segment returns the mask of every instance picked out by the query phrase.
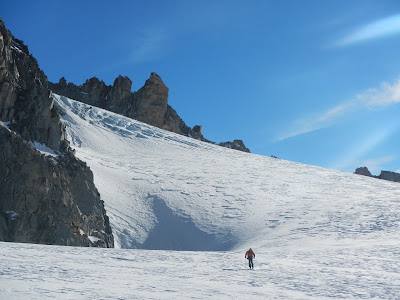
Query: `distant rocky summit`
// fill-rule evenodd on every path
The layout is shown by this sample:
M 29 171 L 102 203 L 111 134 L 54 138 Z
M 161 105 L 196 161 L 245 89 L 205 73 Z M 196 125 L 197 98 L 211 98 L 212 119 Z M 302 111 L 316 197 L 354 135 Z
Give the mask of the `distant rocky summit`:
M 396 182 L 400 182 L 400 174 L 395 172 L 387 171 L 381 171 L 380 175 L 379 176 L 375 176 L 371 174 L 367 167 L 360 167 L 355 170 L 354 174 L 357 174 L 385 180 Z
M 367 167 L 359 167 L 361 168 L 357 168 L 354 173 L 355 174 L 362 175 L 366 176 L 373 177 L 373 176 L 370 172 Z
M 113 237 L 103 203 L 93 181 L 93 174 L 86 164 L 76 158 L 65 136 L 65 129 L 61 123 L 57 109 L 54 105 L 45 75 L 39 68 L 36 60 L 29 54 L 28 47 L 21 41 L 13 37 L 0 18 L 0 215 L 0 241 L 40 243 L 63 245 L 84 246 L 113 247 Z M 34 145 L 41 145 L 51 150 L 55 156 L 44 155 Z
M 49 88 L 58 94 L 80 101 L 84 103 L 102 108 L 172 132 L 191 137 L 205 142 L 214 143 L 206 139 L 202 133 L 202 127 L 197 125 L 192 128 L 188 127 L 173 108 L 168 105 L 168 89 L 163 82 L 160 76 L 155 73 L 151 73 L 150 77 L 145 83 L 145 85 L 136 92 L 131 92 L 132 81 L 127 77 L 120 76 L 116 78 L 113 85 L 109 86 L 95 77 L 87 80 L 83 85 L 79 86 L 72 83 L 68 83 L 64 77 L 60 79 L 58 83 L 49 83 Z M 241 151 L 250 152 L 244 145 L 243 141 L 239 140 L 231 142 L 225 142 L 218 145 Z
M 235 140 L 232 142 L 223 142 L 219 144 L 221 146 L 233 149 L 239 150 L 245 152 L 250 152 L 250 150 L 246 147 L 245 146 L 242 140 Z

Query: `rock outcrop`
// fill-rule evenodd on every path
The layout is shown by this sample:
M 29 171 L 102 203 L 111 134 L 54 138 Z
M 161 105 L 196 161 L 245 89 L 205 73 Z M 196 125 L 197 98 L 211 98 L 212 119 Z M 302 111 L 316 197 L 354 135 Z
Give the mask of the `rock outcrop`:
M 93 174 L 84 162 L 77 160 L 72 153 L 61 154 L 56 158 L 44 155 L 34 148 L 15 133 L 0 125 L 0 232 L 0 240 L 5 241 L 63 245 L 109 247 L 113 247 L 113 238 L 108 218 L 105 213 L 103 203 L 98 192 L 93 183 Z
M 225 142 L 218 144 L 221 146 L 237 150 L 250 153 L 250 150 L 246 147 L 245 146 L 242 140 L 235 140 L 232 142 Z
M 76 100 L 114 112 L 169 131 L 194 138 L 205 142 L 214 143 L 208 140 L 203 136 L 201 126 L 197 125 L 192 128 L 186 125 L 173 108 L 168 105 L 168 95 L 169 91 L 163 82 L 160 76 L 155 73 L 151 73 L 150 78 L 146 81 L 144 86 L 134 93 L 131 92 L 132 81 L 127 77 L 119 76 L 114 82 L 113 86 L 106 86 L 104 82 L 99 80 L 95 77 L 88 80 L 81 86 L 77 86 L 72 83 L 67 83 L 64 77 L 60 79 L 58 83 L 49 83 L 49 87 L 56 93 Z M 244 146 L 243 141 L 236 140 L 233 142 L 227 142 L 218 144 L 221 146 L 247 152 L 251 151 Z
M 367 167 L 359 167 L 361 168 L 357 168 L 354 173 L 355 174 L 362 175 L 366 176 L 373 177 L 371 173 L 370 172 Z
M 0 122 L 0 182 L 0 240 L 5 241 L 84 246 L 113 247 L 113 237 L 107 216 L 99 194 L 93 183 L 93 175 L 87 165 L 76 158 L 65 136 L 65 129 L 61 123 L 57 109 L 53 102 L 46 77 L 22 41 L 15 39 L 5 27 L 3 22 L 0 18 Z M 32 146 L 33 142 L 45 145 L 57 154 L 57 158 L 49 157 L 41 153 Z
M 167 111 L 168 93 L 168 89 L 165 85 L 160 77 L 155 73 L 151 73 L 150 79 L 146 80 L 145 85 L 136 92 L 133 96 L 134 102 L 136 107 L 130 111 L 130 116 L 140 121 L 145 122 L 154 126 L 168 130 L 170 126 L 166 123 L 165 116 Z
M 371 174 L 367 167 L 360 167 L 355 170 L 354 174 L 357 174 L 375 178 L 380 179 L 396 182 L 400 182 L 400 174 L 395 172 L 387 171 L 381 171 L 380 175 L 379 176 L 375 176 Z
M 380 179 L 396 182 L 400 182 L 400 174 L 395 172 L 387 171 L 381 171 L 380 175 L 377 177 Z
M 0 119 L 4 122 L 11 122 L 10 127 L 21 135 L 24 139 L 37 141 L 45 144 L 54 149 L 63 151 L 67 150 L 68 144 L 65 139 L 65 132 L 62 126 L 51 96 L 51 93 L 47 87 L 47 79 L 43 72 L 39 69 L 37 62 L 29 53 L 27 46 L 24 45 L 22 41 L 15 39 L 5 27 L 3 22 L 0 18 Z

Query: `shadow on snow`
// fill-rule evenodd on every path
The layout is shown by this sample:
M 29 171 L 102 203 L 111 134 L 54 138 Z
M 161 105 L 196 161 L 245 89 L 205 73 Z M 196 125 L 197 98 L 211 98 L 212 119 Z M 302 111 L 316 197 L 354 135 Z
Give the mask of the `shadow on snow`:
M 142 249 L 161 250 L 194 251 L 226 251 L 232 249 L 236 242 L 235 238 L 229 233 L 222 236 L 218 236 L 214 234 L 209 234 L 198 229 L 192 219 L 188 217 L 178 215 L 166 205 L 165 201 L 158 197 L 153 195 L 148 197 L 152 199 L 153 210 L 158 222 L 149 234 L 145 242 L 137 247 Z

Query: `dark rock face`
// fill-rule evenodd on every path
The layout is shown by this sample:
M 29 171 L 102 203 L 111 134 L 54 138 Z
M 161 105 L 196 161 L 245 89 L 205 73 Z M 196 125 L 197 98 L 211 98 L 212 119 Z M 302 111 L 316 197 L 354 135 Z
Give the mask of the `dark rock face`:
M 193 138 L 201 140 L 204 139 L 202 131 L 202 126 L 198 125 L 197 125 L 192 128 L 191 135 Z
M 235 140 L 232 142 L 225 142 L 218 144 L 221 146 L 233 149 L 238 150 L 245 152 L 249 152 L 250 154 L 250 150 L 247 148 L 245 146 L 242 140 Z
M 396 182 L 400 182 L 400 174 L 395 172 L 387 171 L 381 171 L 380 175 L 377 177 L 380 179 Z
M 68 148 L 68 143 L 66 142 L 64 129 L 61 125 L 51 94 L 47 87 L 47 78 L 39 68 L 36 60 L 29 54 L 28 49 L 20 40 L 13 38 L 10 32 L 6 29 L 2 20 L 0 18 L 0 120 L 12 123 L 11 128 L 20 134 L 24 139 L 43 143 L 53 149 L 64 151 Z
M 396 182 L 400 182 L 400 174 L 395 172 L 387 171 L 381 171 L 380 175 L 379 176 L 375 176 L 371 174 L 367 167 L 360 167 L 362 168 L 357 168 L 354 173 L 357 174 L 385 180 Z
M 0 240 L 4 241 L 49 244 L 83 246 L 113 247 L 113 237 L 100 195 L 94 185 L 92 173 L 85 163 L 76 159 L 71 153 L 63 154 L 56 159 L 42 154 L 17 135 L 0 124 L 0 201 Z
M 145 122 L 154 126 L 168 130 L 170 126 L 165 121 L 165 115 L 167 111 L 168 93 L 168 89 L 165 85 L 160 77 L 155 73 L 151 73 L 150 78 L 146 81 L 145 85 L 141 88 L 134 94 L 134 98 L 136 106 L 136 110 L 131 110 L 130 116 L 140 121 Z
M 367 167 L 359 167 L 361 168 L 357 168 L 354 173 L 355 174 L 356 174 L 372 177 L 372 175 L 368 169 Z
M 165 118 L 163 129 L 180 134 L 187 136 L 190 136 L 192 129 L 186 125 L 184 121 L 180 118 L 176 111 L 170 106 L 168 104 L 166 114 L 164 120 Z
M 82 246 L 113 247 L 113 237 L 107 216 L 99 194 L 93 183 L 93 175 L 89 168 L 75 157 L 65 137 L 65 129 L 61 123 L 57 109 L 54 105 L 48 86 L 47 78 L 39 68 L 35 59 L 29 54 L 28 49 L 22 42 L 14 38 L 0 19 L 0 241 L 7 241 Z M 41 143 L 60 153 L 57 159 L 43 155 L 31 146 L 28 141 Z
M 113 86 L 106 86 L 104 82 L 94 78 L 88 80 L 81 86 L 66 82 L 65 78 L 61 78 L 58 84 L 49 83 L 49 87 L 56 93 L 73 99 L 111 111 L 172 132 L 191 137 L 205 142 L 214 143 L 203 137 L 201 126 L 196 125 L 192 128 L 188 127 L 172 107 L 168 105 L 168 89 L 163 82 L 160 76 L 155 73 L 151 73 L 150 77 L 145 83 L 145 85 L 136 92 L 131 93 L 132 81 L 127 77 L 119 76 L 114 82 Z M 242 151 L 249 152 L 251 151 L 243 145 L 243 141 L 237 140 L 233 142 L 221 143 L 218 145 Z
M 131 94 L 132 81 L 127 77 L 125 76 L 126 77 L 119 76 L 114 82 L 113 88 L 111 89 L 110 90 L 108 95 L 108 99 L 107 99 L 110 104 L 110 108 L 114 108 L 117 110 L 124 108 L 129 101 L 132 95 Z

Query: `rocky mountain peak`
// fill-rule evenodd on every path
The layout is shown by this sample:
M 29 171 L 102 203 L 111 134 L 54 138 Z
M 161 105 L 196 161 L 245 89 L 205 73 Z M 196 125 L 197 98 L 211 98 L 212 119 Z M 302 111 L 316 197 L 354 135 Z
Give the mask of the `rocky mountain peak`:
M 368 169 L 367 167 L 360 167 L 356 169 L 354 173 L 356 174 L 372 177 L 372 175 Z
M 201 140 L 203 137 L 202 128 L 203 127 L 199 125 L 195 125 L 192 129 L 191 135 L 193 138 Z
M 245 146 L 243 141 L 241 140 L 235 140 L 232 142 L 223 142 L 219 144 L 219 145 L 224 147 L 233 149 L 241 151 L 250 153 L 250 150 L 246 147 Z
M 86 82 L 82 85 L 82 89 L 84 93 L 88 93 L 92 94 L 97 95 L 98 92 L 102 93 L 106 87 L 106 83 L 105 85 L 104 81 L 100 80 L 96 77 L 93 77 L 89 79 L 85 81 Z M 67 84 L 73 86 L 77 87 L 72 83 Z
M 125 76 L 119 75 L 114 81 L 113 87 L 118 90 L 131 92 L 132 82 L 129 77 Z
M 66 77 L 62 77 L 61 79 L 60 77 L 59 83 L 58 83 L 61 89 L 62 88 L 66 88 L 67 86 L 67 82 L 65 78 Z
M 163 82 L 160 76 L 155 73 L 151 73 L 150 78 L 146 80 L 145 85 L 134 94 L 134 97 L 136 105 L 136 119 L 153 125 L 160 128 L 163 128 L 164 122 L 164 117 L 167 111 L 168 101 L 168 89 Z
M 132 94 L 131 89 L 132 85 L 132 81 L 128 77 L 119 75 L 115 80 L 113 86 L 107 90 L 107 87 L 104 83 L 103 91 L 104 89 L 106 94 L 105 98 L 108 103 L 103 105 L 113 108 L 120 113 L 125 113 L 125 107 L 130 100 Z
M 149 77 L 145 82 L 144 86 L 137 91 L 138 94 L 142 90 L 144 90 L 148 92 L 149 95 L 152 92 L 156 92 L 162 100 L 163 104 L 168 102 L 168 94 L 169 90 L 164 83 L 162 79 L 159 75 L 154 72 L 152 72 Z M 126 78 L 130 80 L 127 76 Z
M 102 81 L 100 81 L 97 77 L 93 77 L 91 78 L 86 80 L 84 86 L 100 86 Z
M 164 84 L 161 77 L 156 73 L 155 72 L 151 72 L 149 79 L 145 82 L 149 81 L 150 82 L 158 82 L 160 84 L 164 85 Z
M 12 130 L 18 132 L 23 138 L 27 140 L 40 142 L 55 150 L 63 151 L 67 151 L 69 147 L 68 143 L 65 137 L 65 131 L 61 123 L 50 92 L 47 85 L 47 78 L 40 69 L 36 60 L 29 53 L 28 47 L 21 41 L 13 37 L 11 33 L 7 30 L 1 18 L 0 19 L 0 120 L 4 122 L 10 122 Z

